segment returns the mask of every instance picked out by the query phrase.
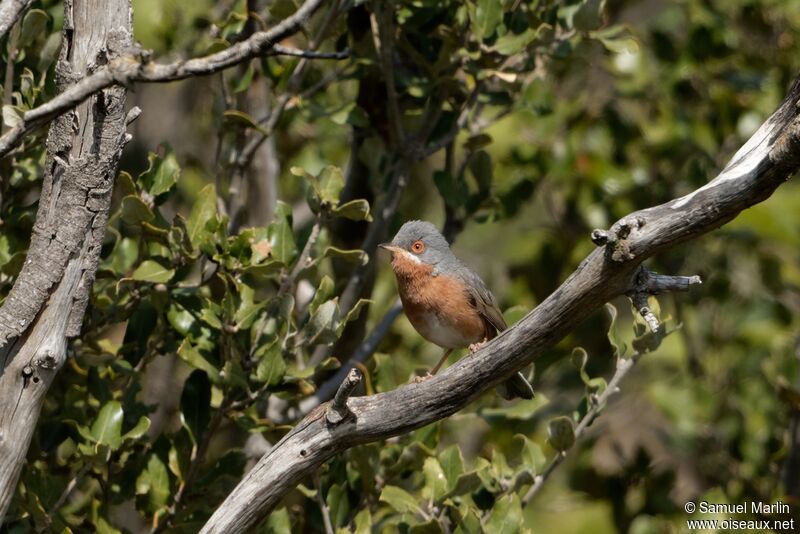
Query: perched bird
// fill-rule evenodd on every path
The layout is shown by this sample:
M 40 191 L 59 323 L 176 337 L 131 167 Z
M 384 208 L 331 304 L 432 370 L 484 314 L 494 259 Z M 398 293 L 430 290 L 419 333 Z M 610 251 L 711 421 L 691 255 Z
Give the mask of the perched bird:
M 413 326 L 425 339 L 445 349 L 443 356 L 428 374 L 434 375 L 454 349 L 467 346 L 474 352 L 484 343 L 506 329 L 507 325 L 495 299 L 480 277 L 458 260 L 451 250 L 447 241 L 432 223 L 421 221 L 409 221 L 404 224 L 390 243 L 380 244 L 381 248 L 388 250 L 392 256 L 392 267 L 396 277 L 400 296 L 405 313 Z M 517 397 L 529 399 L 534 397 L 533 388 L 521 374 L 517 373 L 498 388 L 498 392 L 506 399 Z

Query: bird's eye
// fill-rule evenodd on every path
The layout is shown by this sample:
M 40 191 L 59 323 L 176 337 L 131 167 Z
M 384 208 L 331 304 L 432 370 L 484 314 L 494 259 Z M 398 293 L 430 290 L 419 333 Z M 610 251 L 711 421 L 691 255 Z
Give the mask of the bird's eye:
M 413 252 L 417 254 L 421 254 L 425 249 L 425 244 L 421 241 L 415 241 L 411 246 L 412 253 Z

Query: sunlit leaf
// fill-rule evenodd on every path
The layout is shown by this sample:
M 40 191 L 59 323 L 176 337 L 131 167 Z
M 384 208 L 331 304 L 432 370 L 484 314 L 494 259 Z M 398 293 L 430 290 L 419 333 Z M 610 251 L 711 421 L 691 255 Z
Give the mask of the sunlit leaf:
M 166 467 L 156 454 L 150 454 L 145 470 L 141 472 L 136 480 L 136 495 L 146 495 L 147 509 L 151 513 L 160 509 L 165 506 L 170 495 L 169 476 Z
M 94 441 L 99 444 L 106 445 L 113 449 L 117 448 L 122 444 L 121 432 L 122 428 L 123 412 L 121 404 L 117 401 L 108 401 L 101 409 L 97 417 L 91 427 L 91 435 Z
M 369 201 L 362 199 L 356 199 L 337 206 L 332 209 L 333 214 L 349 219 L 359 221 L 364 220 L 371 221 Z
M 383 488 L 379 499 L 388 504 L 397 511 L 401 513 L 408 513 L 419 514 L 421 511 L 416 499 L 403 489 L 396 486 L 388 485 Z
M 217 215 L 217 198 L 216 191 L 213 185 L 209 184 L 200 190 L 189 217 L 186 222 L 188 236 L 193 246 L 197 249 L 207 238 L 207 233 L 205 229 L 208 222 Z
M 206 359 L 197 349 L 193 347 L 187 339 L 184 339 L 177 351 L 178 356 L 192 367 L 204 371 L 208 376 L 212 383 L 219 383 L 220 381 L 219 370 Z
M 171 280 L 175 273 L 174 269 L 170 269 L 163 266 L 159 263 L 153 260 L 145 260 L 136 268 L 131 277 L 135 280 L 156 283 L 165 283 Z

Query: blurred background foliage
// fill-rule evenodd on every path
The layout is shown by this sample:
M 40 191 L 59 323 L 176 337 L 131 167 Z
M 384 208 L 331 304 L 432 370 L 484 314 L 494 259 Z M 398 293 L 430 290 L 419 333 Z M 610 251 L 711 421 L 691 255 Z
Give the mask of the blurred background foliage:
M 635 210 L 664 202 L 705 184 L 774 109 L 799 68 L 800 3 L 777 0 L 397 0 L 381 2 L 330 1 L 286 47 L 351 52 L 345 60 L 305 60 L 284 56 L 265 57 L 204 79 L 132 88 L 128 101 L 143 108 L 121 167 L 102 261 L 83 332 L 48 396 L 5 530 L 196 531 L 247 470 L 298 418 L 298 405 L 325 383 L 392 306 L 397 294 L 387 259 L 361 248 L 369 225 L 397 192 L 400 204 L 380 237 L 388 237 L 407 219 L 424 218 L 443 226 L 456 239 L 455 252 L 485 278 L 513 323 L 555 289 L 593 247 L 588 234 Z M 769 199 L 713 233 L 664 253 L 647 264 L 657 272 L 702 276 L 704 284 L 689 293 L 660 298 L 661 318 L 678 329 L 636 366 L 608 407 L 529 504 L 521 506 L 531 482 L 564 445 L 553 429 L 583 415 L 589 397 L 615 372 L 615 339 L 631 345 L 634 319 L 624 298 L 612 331 L 608 312 L 600 311 L 536 363 L 534 401 L 506 403 L 490 392 L 449 419 L 394 439 L 354 449 L 332 461 L 285 499 L 263 528 L 276 532 L 324 531 L 327 514 L 332 528 L 360 532 L 664 532 L 684 529 L 686 500 L 792 502 L 800 494 L 800 389 L 798 362 L 800 203 L 797 183 L 790 182 Z M 213 53 L 296 10 L 293 0 L 134 0 L 135 36 L 162 61 Z M 4 122 L 54 95 L 53 71 L 63 17 L 60 3 L 37 0 L 5 46 Z M 21 265 L 34 218 L 44 158 L 43 131 L 2 162 L 0 289 L 6 295 Z M 433 364 L 440 352 L 400 317 L 365 364 L 367 393 L 392 390 Z M 347 303 L 337 299 L 355 271 L 365 282 Z M 570 356 L 580 346 L 589 356 L 580 370 Z

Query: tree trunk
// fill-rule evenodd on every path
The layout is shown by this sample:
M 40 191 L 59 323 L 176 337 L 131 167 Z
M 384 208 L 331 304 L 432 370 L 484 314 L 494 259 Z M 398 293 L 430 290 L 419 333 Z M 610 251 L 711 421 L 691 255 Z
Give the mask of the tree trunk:
M 120 155 L 126 141 L 125 99 L 126 89 L 114 86 L 98 92 L 54 121 L 49 129 L 44 181 L 35 225 L 26 261 L 8 297 L 0 309 L 0 523 L 9 506 L 47 390 L 66 358 L 67 339 L 79 335 L 84 314 L 90 295 L 107 221 L 109 206 Z M 61 91 L 108 63 L 110 59 L 127 51 L 132 44 L 131 0 L 65 0 L 61 53 L 56 68 L 57 85 Z

